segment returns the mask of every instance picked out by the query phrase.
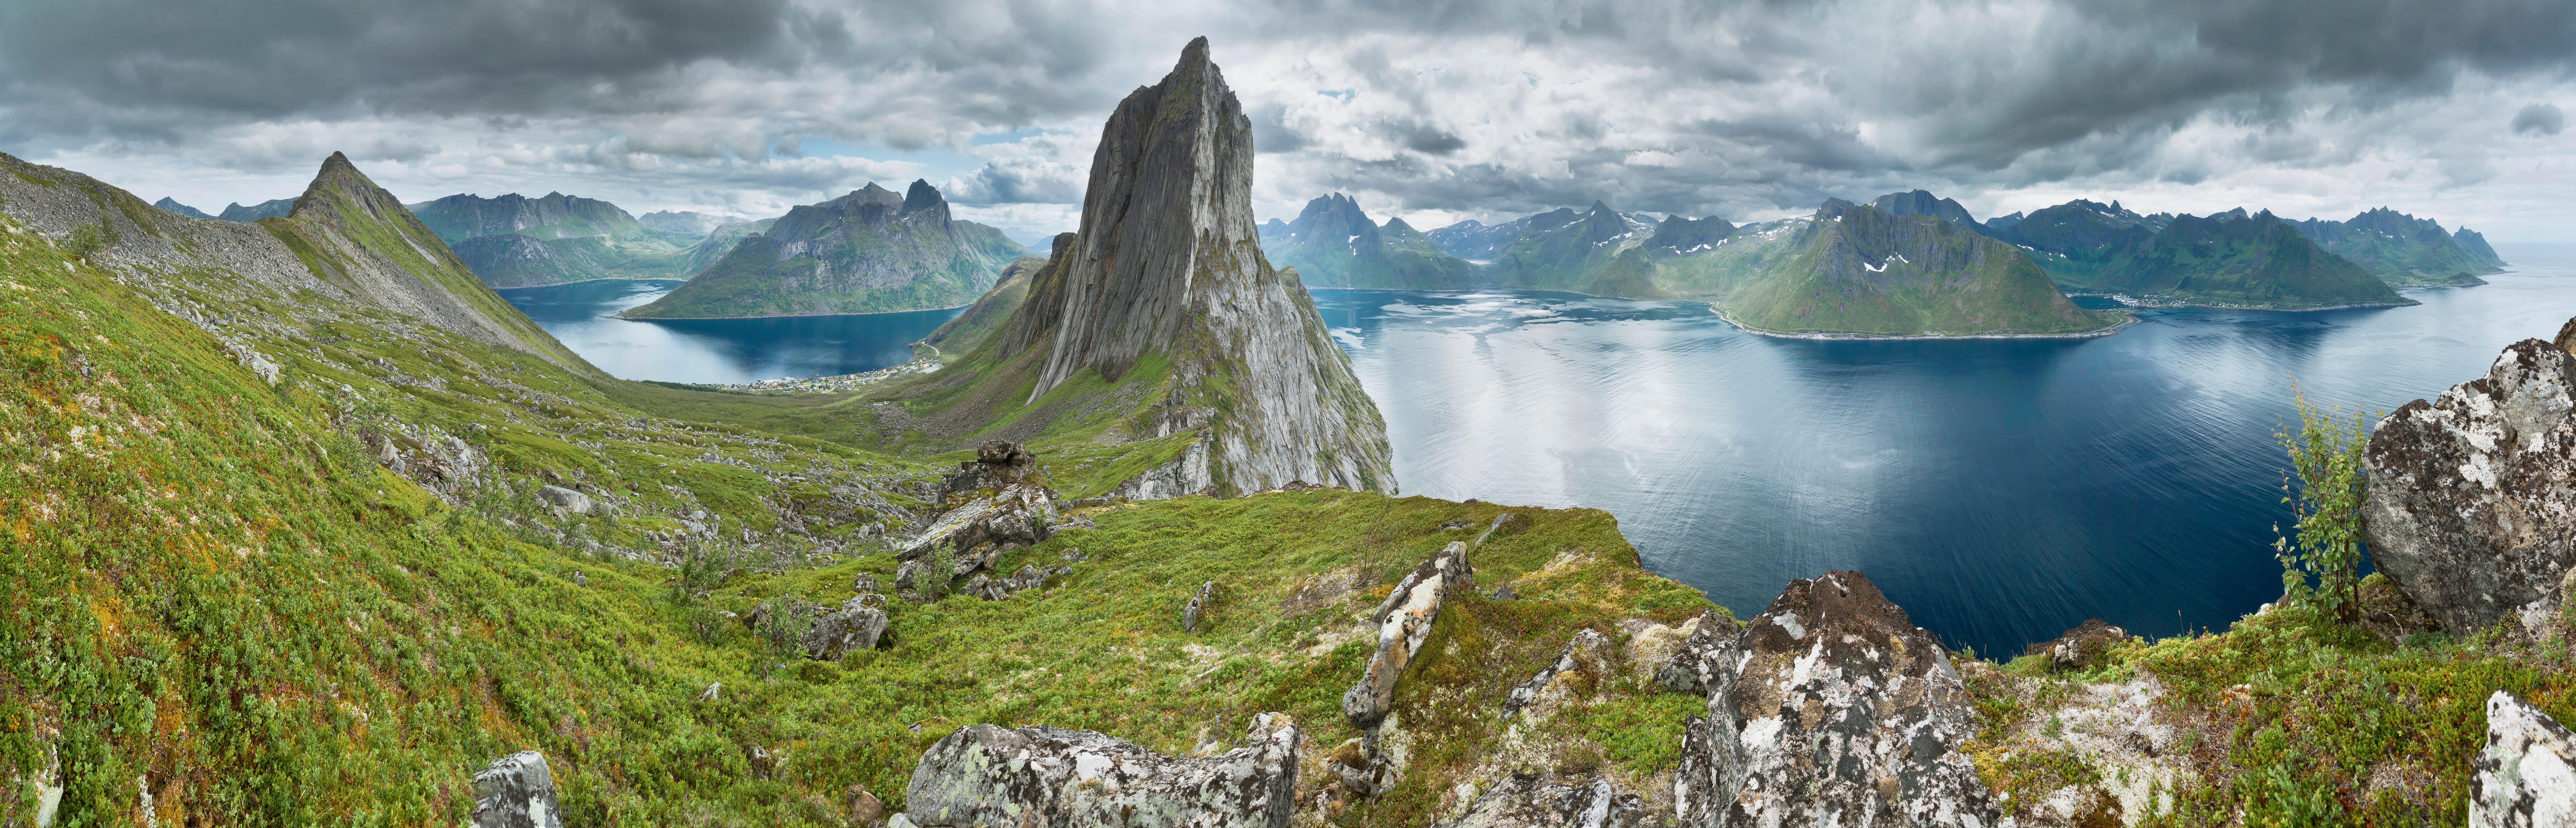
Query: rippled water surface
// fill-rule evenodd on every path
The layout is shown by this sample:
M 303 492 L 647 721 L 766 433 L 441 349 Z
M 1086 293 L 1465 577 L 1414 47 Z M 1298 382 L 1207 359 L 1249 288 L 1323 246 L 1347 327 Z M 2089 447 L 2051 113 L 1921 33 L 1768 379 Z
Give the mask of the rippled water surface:
M 1611 510 L 1653 569 L 1701 588 L 1742 616 L 1760 611 L 1788 580 L 1832 569 L 1862 569 L 1929 630 L 1989 653 L 2048 638 L 2092 615 L 2156 635 L 2225 623 L 2279 594 L 2278 565 L 2270 555 L 2284 459 L 2270 436 L 2285 415 L 2293 375 L 2318 398 L 2386 410 L 2480 375 L 2505 343 L 2554 334 L 2576 311 L 2576 245 L 2499 245 L 2514 270 L 2481 287 L 2410 290 L 2417 307 L 2297 313 L 2187 309 L 2152 311 L 2117 336 L 2084 340 L 1833 342 L 1775 339 L 1738 332 L 1695 303 L 1632 301 L 1533 291 L 1450 293 L 1315 291 L 1316 301 L 1387 418 L 1405 494 Z
M 546 287 L 500 290 L 500 294 L 581 356 L 615 376 L 626 379 L 700 383 L 739 383 L 787 377 L 827 376 L 868 371 L 900 364 L 912 358 L 909 346 L 964 310 L 959 308 L 900 313 L 746 319 L 629 321 L 613 317 L 616 312 L 654 300 L 681 282 L 601 280 Z

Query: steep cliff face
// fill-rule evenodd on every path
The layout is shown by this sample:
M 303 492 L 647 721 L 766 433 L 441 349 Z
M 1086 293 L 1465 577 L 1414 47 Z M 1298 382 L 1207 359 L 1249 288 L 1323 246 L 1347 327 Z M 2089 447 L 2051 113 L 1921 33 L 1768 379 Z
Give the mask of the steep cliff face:
M 1294 275 L 1271 266 L 1259 247 L 1250 202 L 1254 158 L 1250 125 L 1200 38 L 1188 45 L 1175 69 L 1159 85 L 1137 89 L 1113 112 L 1096 152 L 1078 235 L 1058 242 L 1048 266 L 1032 276 L 1027 299 L 994 339 L 993 361 L 1031 360 L 1028 390 L 1011 402 L 1031 404 L 1084 376 L 1127 388 L 1153 384 L 1158 397 L 1130 428 L 1129 439 L 1154 439 L 1195 432 L 1200 438 L 1173 466 L 1222 491 L 1250 492 L 1298 481 L 1391 492 L 1395 487 L 1382 419 Z M 1167 378 L 1128 376 L 1142 362 L 1169 373 Z M 996 374 L 986 384 L 1018 381 Z
M 429 325 L 487 344 L 514 348 L 586 374 L 596 371 L 481 283 L 432 231 L 340 154 L 334 153 L 301 197 L 279 201 L 292 205 L 291 213 L 250 222 L 207 221 L 155 210 L 128 193 L 72 171 L 35 165 L 1 154 L 0 163 L 16 174 L 0 177 L 0 209 L 48 234 L 59 234 L 86 249 L 88 258 L 148 287 L 174 271 L 199 269 L 233 274 L 231 279 L 195 281 L 230 292 L 213 300 L 274 302 L 319 319 L 339 311 L 323 307 L 332 304 L 383 316 L 381 324 L 395 327 Z M 192 310 L 182 315 L 212 326 L 209 313 Z
M 902 197 L 874 184 L 834 200 L 795 208 L 759 236 L 746 236 L 703 272 L 657 301 L 625 312 L 628 318 L 707 318 L 888 312 L 959 306 L 970 302 L 994 285 L 1000 270 L 1028 252 L 997 229 L 953 218 L 941 194 L 925 181 L 916 181 Z

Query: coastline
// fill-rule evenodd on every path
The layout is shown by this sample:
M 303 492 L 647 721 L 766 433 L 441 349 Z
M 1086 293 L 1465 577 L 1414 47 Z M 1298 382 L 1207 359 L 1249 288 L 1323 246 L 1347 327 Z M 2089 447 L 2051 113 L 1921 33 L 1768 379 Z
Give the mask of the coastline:
M 2421 305 L 2422 302 L 2400 296 L 2402 301 L 2394 303 L 2355 303 L 2325 306 L 2287 308 L 2283 307 L 2230 305 L 2200 302 L 2188 302 L 2141 304 L 2124 303 L 2131 309 L 2198 308 L 2246 311 L 2266 311 L 2292 313 L 2355 309 L 2408 307 Z M 2121 299 L 2129 295 L 2111 292 L 2082 291 L 2065 293 L 2068 297 L 2083 296 Z M 2407 287 L 2472 287 L 2477 285 L 2424 285 Z
M 527 290 L 562 287 L 600 282 L 628 282 L 667 281 L 677 283 L 685 283 L 685 279 L 661 277 L 602 277 L 566 282 L 535 285 L 501 286 L 493 286 L 486 282 L 486 286 L 495 291 L 510 290 Z
M 1707 303 L 1710 312 L 1740 331 L 1773 338 L 1816 340 L 1853 340 L 1857 341 L 2019 339 L 2084 339 L 2110 336 L 2139 321 L 2135 313 L 2123 313 L 2121 322 L 2109 327 L 2090 331 L 2065 333 L 1918 334 L 1910 335 L 1884 335 L 1851 333 L 1787 332 L 1767 330 L 1746 325 L 1728 315 L 1714 303 Z
M 971 301 L 964 304 L 944 307 L 888 311 L 832 313 L 782 314 L 711 317 L 631 317 L 621 313 L 605 317 L 639 322 L 771 319 L 778 319 L 847 316 L 868 316 L 953 310 L 960 310 L 973 306 Z

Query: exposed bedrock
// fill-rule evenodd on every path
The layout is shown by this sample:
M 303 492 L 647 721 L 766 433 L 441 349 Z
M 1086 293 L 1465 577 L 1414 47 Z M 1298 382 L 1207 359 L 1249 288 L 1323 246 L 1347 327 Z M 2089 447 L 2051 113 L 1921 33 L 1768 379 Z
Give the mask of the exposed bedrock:
M 1197 759 L 1169 757 L 1099 732 L 1066 730 L 1042 725 L 1011 729 L 983 723 L 963 728 L 940 740 L 924 754 L 908 785 L 906 820 L 924 828 L 987 826 L 1130 826 L 1146 828 L 1282 828 L 1294 810 L 1300 729 L 1283 713 L 1258 714 L 1243 746 L 1218 756 Z
M 2002 816 L 1960 745 L 1975 728 L 1976 716 L 1962 681 L 1939 642 L 1919 628 L 1860 573 L 1837 571 L 1794 582 L 1735 637 L 1739 672 L 1707 671 L 1708 716 L 1690 721 L 1674 786 L 1676 817 L 1685 826 L 1855 825 L 1993 826 Z M 1702 648 L 1703 654 L 1723 654 L 1722 648 Z
M 2523 613 L 2532 622 L 2554 610 L 2565 595 L 2572 564 L 2576 564 L 2576 418 L 2571 418 L 2571 387 L 2576 387 L 2576 358 L 2558 346 L 2535 339 L 2508 345 L 2484 377 L 2449 388 L 2433 401 L 2415 400 L 2379 421 L 2367 447 L 2368 494 L 2364 505 L 2365 533 L 2373 562 L 2452 634 L 2466 634 Z
M 1606 780 L 1561 780 L 1538 774 L 1510 773 L 1478 795 L 1465 813 L 1448 828 L 1631 828 L 1649 824 L 1641 796 L 1620 793 Z
M 1379 641 L 1360 681 L 1344 693 L 1341 710 L 1352 726 L 1366 730 L 1382 722 L 1391 708 L 1398 679 L 1428 636 L 1445 600 L 1455 591 L 1475 589 L 1466 542 L 1453 542 L 1403 578 L 1370 617 L 1379 627 Z

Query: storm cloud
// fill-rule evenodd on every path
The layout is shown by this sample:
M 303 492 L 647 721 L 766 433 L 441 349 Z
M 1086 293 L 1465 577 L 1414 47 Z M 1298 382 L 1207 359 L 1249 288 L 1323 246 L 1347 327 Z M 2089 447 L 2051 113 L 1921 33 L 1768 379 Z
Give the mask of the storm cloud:
M 1093 135 L 1116 100 L 1161 76 L 1188 37 L 1206 33 L 1255 126 L 1261 213 L 1291 216 L 1307 197 L 1352 192 L 1371 213 L 1428 225 L 1606 202 L 1621 209 L 1755 220 L 1811 210 L 1817 201 L 1920 187 L 1957 197 L 1983 216 L 2087 196 L 2185 212 L 2252 206 L 2291 215 L 2344 215 L 2382 203 L 2473 225 L 2501 238 L 2552 238 L 2576 216 L 2557 197 L 2576 184 L 2562 110 L 2576 65 L 2576 5 L 2557 0 L 2347 3 L 2324 0 L 1842 0 L 1821 3 L 1444 0 L 1414 4 L 1303 0 L 1196 7 L 1110 0 L 829 3 L 812 0 L 490 0 L 390 5 L 353 0 L 108 0 L 0 5 L 0 149 L 208 206 L 289 195 L 327 152 L 343 149 L 404 197 L 556 190 L 606 198 L 639 212 L 668 207 L 770 214 L 872 181 L 931 177 L 971 216 L 1018 223 L 1019 235 L 1065 229 L 1086 178 Z

